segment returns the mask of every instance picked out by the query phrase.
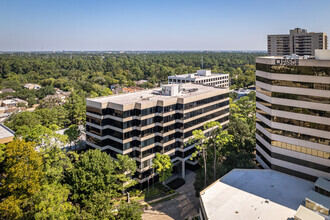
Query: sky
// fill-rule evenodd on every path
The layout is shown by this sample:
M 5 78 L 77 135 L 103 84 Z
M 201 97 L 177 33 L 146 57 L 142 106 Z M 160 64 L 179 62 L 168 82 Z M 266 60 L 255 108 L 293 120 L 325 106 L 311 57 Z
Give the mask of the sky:
M 146 0 L 31 0 L 0 0 L 0 51 L 53 51 L 72 50 L 76 51 L 91 50 L 225 50 L 267 50 L 267 34 L 283 34 L 296 27 L 304 28 L 309 31 L 330 33 L 330 0 L 279 0 L 273 1 L 261 0 Z

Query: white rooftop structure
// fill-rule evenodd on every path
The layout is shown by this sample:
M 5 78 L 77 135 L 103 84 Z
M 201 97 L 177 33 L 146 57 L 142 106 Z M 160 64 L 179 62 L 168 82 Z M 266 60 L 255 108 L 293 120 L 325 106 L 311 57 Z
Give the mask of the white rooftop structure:
M 199 84 L 210 85 L 218 87 L 229 87 L 229 74 L 221 73 L 211 73 L 211 70 L 197 70 L 197 72 L 195 73 L 182 74 L 180 75 L 168 76 L 168 83 L 171 84 L 181 84 L 190 82 Z
M 304 201 L 307 194 L 314 186 L 312 182 L 282 173 L 273 170 L 249 169 L 235 169 L 205 189 L 200 193 L 201 211 L 204 215 L 204 219 L 257 219 L 263 220 L 268 219 L 293 219 L 297 209 Z
M 330 50 L 326 50 L 316 49 L 315 52 L 315 59 L 320 60 L 330 60 Z
M 8 105 L 14 105 L 18 104 L 18 101 L 17 101 L 13 99 L 6 99 L 8 100 L 3 100 L 3 104 Z

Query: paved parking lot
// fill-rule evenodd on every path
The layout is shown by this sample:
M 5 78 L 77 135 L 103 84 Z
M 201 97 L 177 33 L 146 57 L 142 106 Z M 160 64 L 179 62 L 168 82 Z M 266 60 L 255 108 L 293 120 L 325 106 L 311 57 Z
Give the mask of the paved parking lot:
M 148 207 L 144 212 L 143 216 L 142 216 L 144 220 L 166 220 L 170 219 L 183 220 L 187 218 L 195 216 L 198 214 L 199 202 L 198 198 L 195 196 L 195 192 L 193 184 L 195 180 L 195 172 L 189 171 L 186 176 L 186 184 L 182 186 L 176 190 L 180 195 L 170 200 L 159 203 Z

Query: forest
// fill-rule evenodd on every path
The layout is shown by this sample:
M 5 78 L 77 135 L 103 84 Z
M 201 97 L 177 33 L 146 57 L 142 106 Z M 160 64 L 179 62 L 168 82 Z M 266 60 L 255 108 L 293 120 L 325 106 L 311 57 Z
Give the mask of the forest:
M 99 53 L 95 54 L 83 53 L 65 54 L 67 53 L 41 54 L 37 53 L 31 54 L 26 53 L 20 54 L 0 54 L 0 89 L 9 88 L 15 89 L 16 93 L 6 93 L 0 94 L 1 99 L 9 97 L 17 97 L 28 101 L 30 107 L 46 96 L 54 94 L 54 88 L 72 92 L 65 105 L 58 106 L 50 100 L 46 103 L 41 103 L 35 112 L 27 112 L 22 115 L 13 114 L 5 124 L 15 131 L 27 121 L 32 121 L 36 124 L 48 126 L 55 123 L 63 129 L 71 124 L 85 124 L 85 98 L 109 95 L 113 94 L 109 86 L 116 84 L 123 86 L 134 86 L 137 80 L 148 80 L 143 87 L 150 88 L 157 86 L 161 83 L 166 83 L 168 75 L 184 74 L 194 72 L 201 68 L 203 62 L 203 69 L 209 69 L 216 73 L 229 73 L 231 80 L 231 89 L 246 87 L 255 84 L 255 57 L 265 54 L 260 53 L 226 52 L 164 52 L 162 53 Z M 36 83 L 43 87 L 39 90 L 27 90 L 22 87 L 26 83 Z M 42 120 L 47 115 L 53 115 L 48 119 L 55 122 Z

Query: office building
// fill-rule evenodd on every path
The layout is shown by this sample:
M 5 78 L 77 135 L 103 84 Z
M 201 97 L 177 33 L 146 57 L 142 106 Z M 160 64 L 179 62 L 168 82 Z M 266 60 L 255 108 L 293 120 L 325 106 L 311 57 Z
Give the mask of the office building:
M 219 73 L 211 73 L 211 70 L 198 70 L 197 73 L 184 74 L 180 75 L 168 76 L 168 83 L 171 84 L 177 84 L 190 83 L 188 82 L 206 85 L 210 85 L 212 86 L 224 88 L 225 87 L 229 87 L 229 74 Z
M 267 39 L 268 45 L 268 55 L 275 56 L 279 56 L 295 54 L 302 56 L 307 55 L 312 56 L 316 55 L 314 53 L 315 49 L 327 49 L 328 41 L 327 34 L 322 32 L 317 33 L 313 32 L 309 32 L 308 33 L 306 29 L 296 28 L 294 30 L 290 30 L 290 34 L 268 35 Z
M 228 88 L 217 88 L 209 86 L 188 83 L 181 85 L 176 84 L 164 85 L 160 88 L 145 90 L 133 93 L 88 99 L 86 102 L 86 121 L 87 146 L 91 148 L 100 149 L 109 153 L 115 159 L 117 154 L 128 155 L 136 160 L 138 168 L 135 178 L 142 185 L 146 184 L 149 179 L 153 176 L 151 165 L 156 153 L 160 153 L 169 155 L 178 173 L 185 177 L 185 167 L 197 165 L 197 161 L 189 160 L 192 153 L 196 151 L 195 146 L 189 143 L 193 130 L 198 129 L 203 129 L 204 122 L 213 121 L 219 121 L 224 128 L 228 123 L 229 111 L 229 92 Z
M 256 160 L 265 168 L 269 168 L 314 181 L 319 177 L 330 179 L 330 64 L 330 50 L 316 50 L 315 54 L 315 58 L 294 56 L 260 57 L 256 59 L 256 122 Z

